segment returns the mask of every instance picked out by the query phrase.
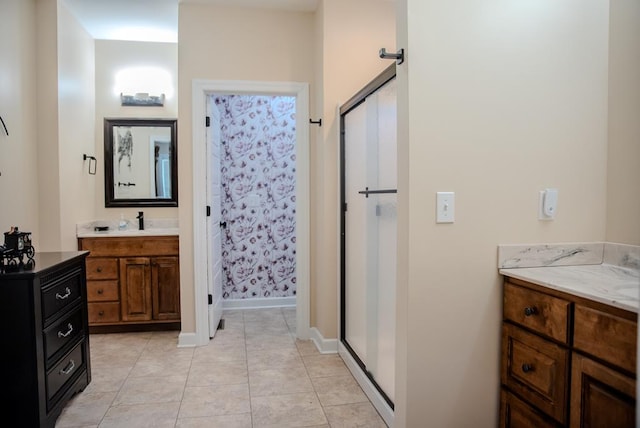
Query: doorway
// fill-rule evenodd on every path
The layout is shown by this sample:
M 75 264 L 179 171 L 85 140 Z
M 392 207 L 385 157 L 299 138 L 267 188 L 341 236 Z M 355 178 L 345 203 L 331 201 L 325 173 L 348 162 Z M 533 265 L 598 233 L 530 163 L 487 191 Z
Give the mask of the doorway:
M 295 97 L 295 112 L 300 124 L 305 124 L 304 118 L 308 118 L 309 88 L 307 83 L 287 82 L 259 82 L 194 80 L 192 88 L 193 100 L 193 237 L 194 249 L 193 266 L 194 272 L 196 331 L 193 335 L 181 333 L 180 344 L 184 346 L 205 345 L 209 340 L 209 295 L 207 266 L 207 194 L 206 190 L 207 176 L 207 156 L 206 131 L 207 101 L 213 94 L 284 96 Z M 309 127 L 302 125 L 295 128 L 296 139 L 295 156 L 296 161 L 295 180 L 295 193 L 296 209 L 295 213 L 296 241 L 295 263 L 296 271 L 296 336 L 301 339 L 309 339 L 309 296 L 310 266 L 309 183 Z

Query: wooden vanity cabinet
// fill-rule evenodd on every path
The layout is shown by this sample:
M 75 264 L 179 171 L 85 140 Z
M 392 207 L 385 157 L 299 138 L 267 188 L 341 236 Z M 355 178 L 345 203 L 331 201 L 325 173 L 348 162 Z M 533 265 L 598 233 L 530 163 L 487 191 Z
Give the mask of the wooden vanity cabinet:
M 180 317 L 178 236 L 155 236 L 153 237 L 119 237 L 79 238 L 79 248 L 91 251 L 87 266 L 87 277 L 89 290 L 89 321 L 93 331 L 110 331 L 117 326 L 119 331 L 128 326 L 137 330 L 155 327 L 179 328 Z
M 512 278 L 506 278 L 504 286 L 504 303 L 502 333 L 501 390 L 500 427 L 538 426 L 627 428 L 635 425 L 637 314 L 573 295 L 564 293 Z

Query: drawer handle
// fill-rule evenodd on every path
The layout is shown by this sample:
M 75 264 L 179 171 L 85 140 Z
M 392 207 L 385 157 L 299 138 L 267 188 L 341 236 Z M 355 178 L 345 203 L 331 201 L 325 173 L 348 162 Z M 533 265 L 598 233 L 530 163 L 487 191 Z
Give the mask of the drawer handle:
M 69 287 L 66 287 L 65 290 L 65 294 L 63 295 L 58 294 L 60 293 L 56 293 L 55 298 L 58 300 L 64 300 L 71 296 L 71 291 Z
M 60 370 L 59 374 L 68 375 L 75 369 L 75 363 L 73 359 L 71 359 L 66 367 Z
M 99 267 L 95 270 L 99 273 L 103 272 L 102 271 L 102 267 Z
M 57 336 L 58 334 L 58 338 L 65 338 L 69 336 L 73 331 L 73 325 L 70 323 L 68 323 L 68 331 L 65 333 L 60 332 L 62 331 L 58 331 Z
M 524 309 L 524 313 L 526 317 L 531 316 L 537 314 L 538 310 L 534 307 L 527 307 Z
M 99 295 L 103 294 L 103 289 L 98 289 L 97 291 L 97 295 L 98 293 Z
M 105 315 L 104 314 L 104 311 L 102 310 L 100 311 L 99 311 L 98 315 L 101 316 Z
M 522 366 L 522 371 L 525 373 L 533 372 L 534 370 L 534 369 L 533 365 L 524 363 Z

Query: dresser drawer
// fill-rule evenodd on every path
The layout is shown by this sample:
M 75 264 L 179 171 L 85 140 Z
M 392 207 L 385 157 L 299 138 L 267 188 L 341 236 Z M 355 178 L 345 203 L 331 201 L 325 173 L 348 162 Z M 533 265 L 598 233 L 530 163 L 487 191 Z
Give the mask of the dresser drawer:
M 81 297 L 81 288 L 82 280 L 80 270 L 72 275 L 63 278 L 49 287 L 45 287 L 42 291 L 42 306 L 43 318 L 46 320 L 64 308 L 78 301 Z
M 90 324 L 105 323 L 117 322 L 120 321 L 120 304 L 116 302 L 111 302 L 107 303 L 88 303 L 88 320 Z
M 82 335 L 83 330 L 82 319 L 82 308 L 79 307 L 69 315 L 58 321 L 43 331 L 44 339 L 44 349 L 46 360 L 50 359 L 54 354 L 68 344 L 70 344 L 75 341 L 78 337 Z
M 118 260 L 115 258 L 94 258 L 88 257 L 86 263 L 86 270 L 87 280 L 95 280 L 118 279 Z
M 73 350 L 59 361 L 47 375 L 46 385 L 48 401 L 50 400 L 61 390 L 63 386 L 73 378 L 75 373 L 79 371 L 84 365 L 83 342 L 80 342 Z
M 119 289 L 118 283 L 119 284 L 118 280 L 108 280 L 104 281 L 87 281 L 87 288 L 88 302 L 116 301 L 119 299 L 118 289 Z
M 566 419 L 566 412 L 569 370 L 569 351 L 559 345 L 543 339 L 516 326 L 504 322 L 503 324 L 501 378 L 502 383 L 559 422 L 564 423 Z
M 637 335 L 637 322 L 625 319 L 577 304 L 574 313 L 574 335 L 573 342 L 574 348 L 589 354 L 620 367 L 632 373 L 636 373 Z
M 504 294 L 504 316 L 505 318 L 542 334 L 564 343 L 568 343 L 570 302 L 532 290 L 514 285 L 509 283 L 505 283 Z

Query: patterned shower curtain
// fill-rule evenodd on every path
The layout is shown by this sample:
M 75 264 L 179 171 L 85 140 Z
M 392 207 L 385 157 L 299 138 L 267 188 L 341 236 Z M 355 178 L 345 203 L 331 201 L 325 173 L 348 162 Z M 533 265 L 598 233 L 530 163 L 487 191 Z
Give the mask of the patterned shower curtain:
M 221 113 L 221 150 L 222 218 L 227 224 L 222 237 L 223 299 L 240 299 L 296 296 L 296 279 L 295 258 L 296 254 L 295 191 L 296 159 L 295 154 L 296 134 L 295 97 L 273 96 L 226 95 L 215 97 L 215 103 Z

